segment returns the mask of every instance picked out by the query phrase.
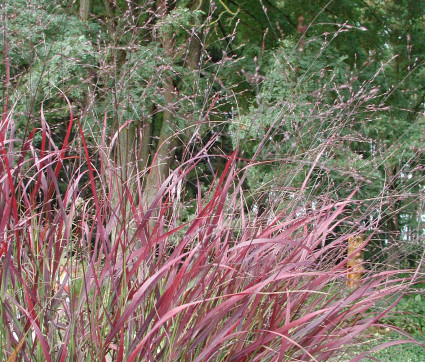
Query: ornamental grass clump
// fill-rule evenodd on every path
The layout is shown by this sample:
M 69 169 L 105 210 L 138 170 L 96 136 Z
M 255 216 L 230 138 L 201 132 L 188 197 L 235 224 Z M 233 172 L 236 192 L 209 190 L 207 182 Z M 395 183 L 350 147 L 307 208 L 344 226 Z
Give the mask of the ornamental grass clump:
M 347 243 L 364 230 L 354 230 L 340 235 L 334 231 L 351 216 L 348 206 L 357 202 L 354 192 L 346 200 L 335 202 L 323 195 L 320 201 L 310 202 L 300 197 L 289 197 L 287 187 L 274 190 L 274 200 L 262 213 L 254 212 L 247 205 L 243 185 L 245 174 L 256 162 L 242 161 L 236 151 L 226 157 L 225 167 L 211 180 L 209 188 L 203 189 L 197 180 L 197 194 L 191 200 L 185 190 L 188 178 L 206 158 L 214 156 L 208 153 L 211 142 L 171 172 L 150 204 L 143 204 L 143 184 L 130 185 L 108 155 L 107 137 L 103 137 L 99 153 L 93 152 L 88 145 L 81 124 L 71 116 L 62 146 L 55 144 L 41 109 L 41 128 L 32 130 L 25 139 L 15 139 L 12 112 L 3 120 L 0 144 L 0 232 L 2 245 L 0 264 L 1 290 L 1 317 L 0 338 L 1 358 L 5 360 L 153 361 L 168 360 L 206 361 L 211 360 L 241 361 L 246 360 L 323 360 L 343 354 L 346 348 L 367 336 L 372 327 L 383 328 L 380 320 L 389 313 L 417 276 L 412 270 L 367 270 L 354 288 L 347 288 Z M 391 343 L 417 342 L 406 334 L 403 340 Z M 39 148 L 33 140 L 37 135 L 41 140 Z M 75 151 L 77 143 L 81 145 L 82 153 Z M 365 237 L 362 249 L 369 242 Z

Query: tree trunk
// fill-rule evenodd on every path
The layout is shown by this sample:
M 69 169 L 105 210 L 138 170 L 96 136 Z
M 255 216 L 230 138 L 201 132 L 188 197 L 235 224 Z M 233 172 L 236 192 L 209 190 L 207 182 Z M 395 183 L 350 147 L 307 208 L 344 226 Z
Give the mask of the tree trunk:
M 188 41 L 189 46 L 189 50 L 187 60 L 188 68 L 195 72 L 199 70 L 200 66 L 199 61 L 200 63 L 201 54 L 203 45 L 202 42 L 202 34 L 197 31 L 194 26 L 191 33 L 191 36 Z M 209 1 L 205 0 L 201 0 L 201 2 L 195 1 L 189 6 L 191 11 L 197 10 L 202 10 L 205 14 L 208 10 Z M 195 26 L 200 26 L 204 19 L 200 15 L 195 21 Z
M 172 126 L 174 119 L 174 114 L 173 110 L 174 104 L 174 94 L 173 96 L 174 89 L 172 77 L 168 76 L 164 81 L 163 88 L 163 95 L 165 103 L 165 108 L 163 112 L 163 119 L 158 143 L 158 147 L 151 165 L 147 178 L 145 190 L 145 207 L 149 207 L 157 194 L 159 188 L 168 176 L 170 167 L 175 154 L 175 149 L 177 142 Z
M 90 18 L 89 17 L 93 12 L 93 0 L 80 0 L 79 14 L 81 19 L 85 21 L 86 21 Z
M 162 87 L 162 93 L 164 100 L 164 109 L 162 113 L 163 117 L 158 144 L 158 149 L 154 156 L 146 183 L 144 193 L 144 199 L 145 209 L 149 208 L 152 202 L 156 196 L 159 188 L 165 180 L 169 173 L 169 169 L 175 154 L 176 138 L 173 129 L 175 107 L 174 98 L 174 84 L 171 74 L 165 75 Z M 173 58 L 172 34 L 165 32 L 162 35 L 162 47 L 165 54 L 171 59 Z M 167 0 L 157 0 L 157 10 L 160 18 L 164 19 L 168 15 Z
M 168 176 L 175 155 L 178 139 L 173 128 L 175 121 L 176 104 L 178 101 L 175 96 L 175 88 L 172 75 L 164 76 L 164 81 L 162 91 L 165 103 L 163 113 L 163 117 L 157 151 L 154 157 L 146 184 L 144 201 L 145 207 L 149 207 L 157 194 L 159 188 Z M 194 73 L 199 71 L 202 46 L 201 36 L 194 27 L 191 35 L 187 42 L 189 46 L 186 61 L 187 69 Z M 171 60 L 173 57 L 173 34 L 164 32 L 161 43 L 164 52 Z M 157 0 L 157 10 L 161 18 L 165 18 L 168 15 L 167 0 Z M 205 0 L 200 3 L 196 1 L 189 5 L 191 11 L 196 10 L 201 10 L 206 11 L 208 6 L 208 1 Z M 197 90 L 196 74 L 194 74 L 193 91 L 194 96 Z M 198 19 L 196 26 L 201 24 L 202 19 Z
M 149 164 L 150 152 L 151 151 L 152 139 L 153 126 L 154 118 L 154 107 L 152 104 L 149 114 L 150 118 L 145 119 L 139 127 L 140 147 L 137 158 L 139 171 L 146 170 Z
M 104 0 L 104 4 L 107 17 L 111 20 L 113 18 L 114 14 L 114 8 L 112 4 L 111 5 L 110 0 Z

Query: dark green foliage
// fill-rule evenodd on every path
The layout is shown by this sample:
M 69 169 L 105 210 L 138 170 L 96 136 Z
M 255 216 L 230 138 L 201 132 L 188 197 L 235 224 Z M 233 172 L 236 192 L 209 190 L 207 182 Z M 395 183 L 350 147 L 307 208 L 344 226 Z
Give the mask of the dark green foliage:
M 414 334 L 421 336 L 425 333 L 425 303 L 424 296 L 422 292 L 423 285 L 422 288 L 417 289 L 417 293 L 413 293 L 409 295 L 404 297 L 400 302 L 395 309 L 395 313 L 396 317 L 391 321 L 395 326 Z
M 39 113 L 42 102 L 50 125 L 54 129 L 55 141 L 63 139 L 65 126 L 63 122 L 69 119 L 67 105 L 62 94 L 66 94 L 77 110 L 85 106 L 87 89 L 93 81 L 93 70 L 96 66 L 98 57 L 93 42 L 95 36 L 100 29 L 94 24 L 87 27 L 76 17 L 67 15 L 60 6 L 50 2 L 28 1 L 19 0 L 5 5 L 8 18 L 6 32 L 9 50 L 11 86 L 9 90 L 10 96 L 10 104 L 14 109 L 14 120 L 17 125 L 18 136 L 25 130 L 29 119 L 32 127 L 39 126 Z M 5 62 L 1 63 L 2 74 L 5 74 Z M 4 50 L 4 41 L 1 45 L 2 53 Z

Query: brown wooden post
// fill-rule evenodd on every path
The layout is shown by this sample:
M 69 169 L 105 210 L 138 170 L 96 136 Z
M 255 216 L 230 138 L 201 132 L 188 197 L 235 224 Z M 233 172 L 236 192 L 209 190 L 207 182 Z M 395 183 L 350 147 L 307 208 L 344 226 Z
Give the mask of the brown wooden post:
M 347 281 L 346 283 L 348 287 L 353 288 L 357 287 L 361 284 L 361 279 L 365 271 L 364 264 L 363 266 L 364 261 L 363 256 L 363 250 L 359 250 L 364 241 L 363 236 L 359 236 L 355 237 L 350 237 L 348 240 L 347 259 L 348 257 L 347 266 Z

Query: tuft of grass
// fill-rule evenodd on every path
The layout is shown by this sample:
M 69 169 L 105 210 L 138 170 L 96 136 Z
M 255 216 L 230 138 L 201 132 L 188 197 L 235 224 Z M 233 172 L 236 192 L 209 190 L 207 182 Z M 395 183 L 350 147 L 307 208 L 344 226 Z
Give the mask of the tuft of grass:
M 72 111 L 66 136 L 60 148 L 53 143 L 42 111 L 42 128 L 33 130 L 25 140 L 14 139 L 12 118 L 4 119 L 0 142 L 0 233 L 2 240 L 0 267 L 1 287 L 0 353 L 3 359 L 42 360 L 85 360 L 102 361 L 107 358 L 118 361 L 171 360 L 205 361 L 210 360 L 242 361 L 247 360 L 325 360 L 340 354 L 374 326 L 382 327 L 380 320 L 391 312 L 405 292 L 417 279 L 417 273 L 409 270 L 386 270 L 369 272 L 355 289 L 346 288 L 347 241 L 357 233 L 334 237 L 334 229 L 349 215 L 346 206 L 354 202 L 355 192 L 345 201 L 333 202 L 323 195 L 321 203 L 307 204 L 296 198 L 288 204 L 276 203 L 260 216 L 247 210 L 242 186 L 244 175 L 251 166 L 240 168 L 237 151 L 228 156 L 224 170 L 213 179 L 208 190 L 189 201 L 185 195 L 185 180 L 202 160 L 209 157 L 208 146 L 179 166 L 158 188 L 158 194 L 148 206 L 139 201 L 144 191 L 139 183 L 135 189 L 122 180 L 112 161 L 102 156 L 100 160 L 93 159 L 78 120 L 78 135 L 72 142 L 81 142 L 84 158 L 70 152 L 70 134 L 74 124 Z M 68 168 L 65 192 L 60 188 L 64 162 Z M 406 334 L 402 341 L 392 341 L 383 346 L 418 341 Z M 32 138 L 41 132 L 41 147 L 36 149 Z M 194 211 L 182 218 L 183 211 L 188 202 Z M 276 199 L 283 198 L 285 191 L 275 189 Z M 384 308 L 376 308 L 379 302 L 393 301 Z

